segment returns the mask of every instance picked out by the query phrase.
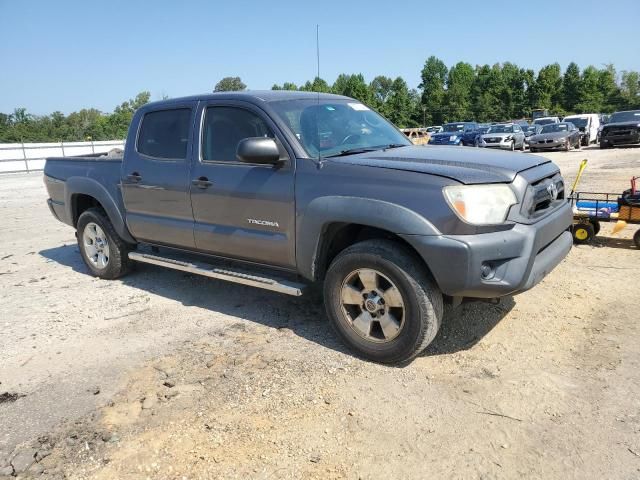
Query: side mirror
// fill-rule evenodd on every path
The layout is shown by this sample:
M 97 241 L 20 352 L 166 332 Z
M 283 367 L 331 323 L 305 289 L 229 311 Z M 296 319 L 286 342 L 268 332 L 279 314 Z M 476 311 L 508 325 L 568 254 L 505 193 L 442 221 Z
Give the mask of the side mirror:
M 247 163 L 260 164 L 278 164 L 280 157 L 280 152 L 274 139 L 265 137 L 249 137 L 240 141 L 237 147 L 236 156 L 239 161 Z

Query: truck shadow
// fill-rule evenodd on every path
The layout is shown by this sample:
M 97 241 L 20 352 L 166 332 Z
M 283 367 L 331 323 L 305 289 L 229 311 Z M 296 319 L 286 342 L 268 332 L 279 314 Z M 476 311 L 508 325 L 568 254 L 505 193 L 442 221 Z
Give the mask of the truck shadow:
M 163 268 L 158 266 L 139 264 L 134 272 L 116 281 L 142 291 L 177 301 L 186 306 L 194 306 L 281 330 L 286 329 L 307 340 L 348 355 L 353 355 L 342 343 L 329 325 L 320 296 L 314 292 L 310 296 L 294 297 Z M 454 310 L 445 309 L 445 317 L 439 334 L 423 355 L 430 356 L 450 354 L 471 348 L 496 326 L 515 304 L 511 298 L 498 305 L 483 303 L 466 303 Z M 71 244 L 43 250 L 38 253 L 48 260 L 70 268 L 93 279 L 81 258 L 77 245 Z

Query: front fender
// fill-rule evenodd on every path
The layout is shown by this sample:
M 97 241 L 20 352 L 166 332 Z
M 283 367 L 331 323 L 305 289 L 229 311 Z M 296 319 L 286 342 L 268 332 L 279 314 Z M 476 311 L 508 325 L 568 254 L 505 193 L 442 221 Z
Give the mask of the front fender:
M 340 223 L 364 225 L 385 230 L 395 234 L 436 235 L 440 235 L 438 229 L 422 216 L 403 206 L 384 201 L 357 197 L 339 196 L 326 196 L 312 200 L 298 218 L 296 229 L 297 246 L 296 253 L 296 259 L 299 273 L 304 277 L 312 281 L 316 279 L 317 271 L 317 263 L 324 240 L 324 235 L 328 226 L 333 223 Z
M 76 221 L 75 203 L 72 198 L 76 195 L 87 195 L 96 199 L 102 206 L 115 229 L 122 239 L 130 243 L 136 243 L 136 241 L 132 236 L 128 230 L 125 223 L 123 214 L 116 201 L 107 189 L 101 184 L 95 180 L 87 177 L 70 177 L 65 182 L 65 203 L 66 213 L 69 219 L 74 222 Z

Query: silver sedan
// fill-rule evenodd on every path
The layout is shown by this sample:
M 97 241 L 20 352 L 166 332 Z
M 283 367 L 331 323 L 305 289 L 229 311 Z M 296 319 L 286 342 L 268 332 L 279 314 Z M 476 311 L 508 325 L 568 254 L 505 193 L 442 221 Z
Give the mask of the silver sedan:
M 512 150 L 519 149 L 524 151 L 526 147 L 525 142 L 525 136 L 521 127 L 517 124 L 510 123 L 508 124 L 498 124 L 492 125 L 487 132 L 481 136 L 479 146 L 489 148 L 498 148 L 508 150 Z

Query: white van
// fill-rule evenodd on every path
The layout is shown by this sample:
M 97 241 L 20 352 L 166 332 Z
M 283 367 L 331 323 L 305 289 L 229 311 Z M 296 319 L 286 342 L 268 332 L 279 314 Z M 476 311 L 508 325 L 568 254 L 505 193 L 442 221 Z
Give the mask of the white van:
M 594 143 L 598 141 L 598 135 L 600 124 L 600 116 L 597 114 L 577 114 L 565 117 L 562 121 L 572 123 L 582 132 L 582 145 L 587 147 L 590 143 Z

